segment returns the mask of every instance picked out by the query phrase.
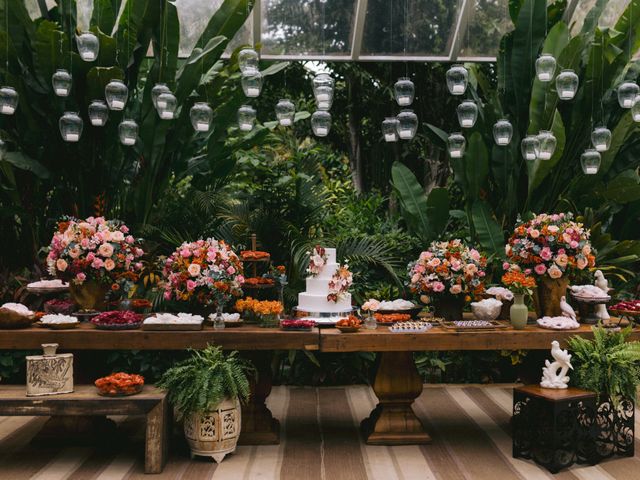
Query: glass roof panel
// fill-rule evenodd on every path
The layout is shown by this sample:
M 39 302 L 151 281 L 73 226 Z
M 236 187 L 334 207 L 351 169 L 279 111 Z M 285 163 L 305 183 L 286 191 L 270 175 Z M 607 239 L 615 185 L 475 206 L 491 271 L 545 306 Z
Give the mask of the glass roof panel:
M 496 57 L 498 53 L 500 40 L 502 36 L 514 27 L 508 11 L 509 0 L 473 0 L 466 16 L 463 14 L 458 34 L 461 47 L 458 58 Z
M 368 0 L 363 39 L 361 51 L 363 55 L 401 55 L 422 56 L 448 56 L 451 43 L 451 35 L 454 30 L 462 0 L 445 1 L 421 0 L 406 0 L 402 1 L 384 0 Z
M 353 21 L 355 14 L 356 0 L 327 0 L 323 2 L 316 0 L 262 0 L 260 5 L 261 11 L 261 31 L 262 53 L 268 55 L 350 55 L 351 51 Z

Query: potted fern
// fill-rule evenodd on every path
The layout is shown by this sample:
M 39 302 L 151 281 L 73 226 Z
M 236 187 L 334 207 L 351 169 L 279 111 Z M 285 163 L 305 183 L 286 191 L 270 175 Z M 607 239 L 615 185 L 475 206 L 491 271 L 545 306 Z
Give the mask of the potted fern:
M 190 350 L 191 356 L 173 366 L 164 373 L 156 386 L 168 392 L 168 398 L 175 407 L 180 417 L 184 419 L 184 433 L 190 448 L 192 459 L 195 455 L 212 457 L 216 462 L 221 462 L 226 455 L 235 451 L 241 427 L 241 418 L 240 401 L 246 401 L 250 393 L 249 375 L 253 375 L 255 370 L 251 363 L 239 357 L 236 351 L 225 356 L 221 348 L 209 345 L 203 351 Z
M 603 458 L 615 454 L 627 456 L 634 456 L 634 411 L 637 388 L 640 384 L 640 341 L 627 342 L 628 338 L 632 331 L 630 327 L 618 332 L 611 332 L 599 326 L 593 328 L 594 339 L 587 339 L 576 336 L 568 340 L 569 347 L 572 351 L 575 368 L 573 383 L 578 387 L 594 391 L 598 394 L 598 404 L 594 424 L 599 430 L 596 442 L 597 451 Z

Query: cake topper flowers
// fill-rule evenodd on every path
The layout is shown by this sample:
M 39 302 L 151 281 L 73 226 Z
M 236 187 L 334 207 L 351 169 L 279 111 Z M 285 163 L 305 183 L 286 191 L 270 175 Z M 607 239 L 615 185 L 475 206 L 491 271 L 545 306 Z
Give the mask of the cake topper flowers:
M 310 257 L 309 261 L 309 265 L 307 269 L 307 273 L 314 277 L 318 275 L 322 270 L 325 265 L 327 260 L 327 256 L 326 251 L 323 247 L 316 245 L 311 252 L 306 252 Z

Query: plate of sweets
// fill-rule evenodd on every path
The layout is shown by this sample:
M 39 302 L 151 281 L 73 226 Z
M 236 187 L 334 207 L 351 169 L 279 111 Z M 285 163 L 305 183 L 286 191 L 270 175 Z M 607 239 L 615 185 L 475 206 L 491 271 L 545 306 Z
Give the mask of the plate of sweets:
M 74 301 L 67 299 L 52 299 L 44 302 L 44 311 L 49 314 L 59 314 L 70 315 L 74 312 L 76 307 Z
M 347 318 L 339 320 L 336 324 L 336 328 L 343 333 L 353 333 L 359 331 L 362 326 L 362 321 L 354 315 L 351 315 Z
M 144 316 L 129 310 L 119 311 L 121 310 L 115 310 L 111 311 L 103 312 L 90 319 L 97 329 L 108 330 L 122 330 L 137 329 L 142 325 Z
M 26 288 L 28 292 L 36 294 L 45 294 L 65 292 L 69 290 L 69 284 L 64 282 L 59 279 L 41 279 L 41 280 L 29 283 Z
M 627 317 L 636 318 L 640 317 L 640 299 L 636 299 L 634 300 L 628 300 L 619 302 L 609 308 L 609 311 L 615 315 L 621 317 Z
M 373 315 L 377 323 L 381 325 L 391 325 L 397 322 L 406 322 L 411 321 L 412 315 L 408 313 L 386 313 L 378 312 Z
M 44 314 L 39 320 L 36 324 L 39 326 L 56 330 L 60 330 L 71 329 L 76 328 L 79 324 L 78 319 L 74 316 L 62 314 Z
M 310 320 L 298 319 L 287 319 L 280 322 L 281 329 L 287 331 L 311 331 L 314 326 L 316 325 L 315 321 Z
M 245 250 L 240 252 L 240 256 L 243 261 L 268 261 L 270 258 L 270 254 L 267 252 L 255 250 Z
M 433 326 L 431 323 L 422 321 L 408 321 L 404 322 L 398 322 L 388 327 L 389 331 L 393 333 L 422 333 L 430 330 Z
M 130 374 L 122 372 L 119 372 L 97 379 L 94 383 L 98 390 L 98 394 L 102 396 L 115 397 L 129 396 L 137 394 L 141 392 L 144 386 L 144 377 L 137 374 Z

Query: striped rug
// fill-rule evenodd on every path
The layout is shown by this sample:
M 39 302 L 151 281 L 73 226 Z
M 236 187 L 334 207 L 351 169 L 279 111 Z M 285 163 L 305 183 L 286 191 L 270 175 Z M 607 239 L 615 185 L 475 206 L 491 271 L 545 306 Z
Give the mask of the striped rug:
M 391 447 L 364 445 L 359 436 L 359 421 L 367 416 L 376 403 L 376 398 L 369 387 L 318 388 L 275 387 L 269 399 L 269 406 L 282 425 L 282 443 L 276 446 L 243 446 L 219 465 L 205 459 L 190 460 L 184 441 L 174 442 L 169 462 L 161 475 L 147 476 L 143 474 L 143 430 L 141 421 L 132 417 L 116 418 L 123 441 L 99 447 L 53 438 L 43 428 L 47 418 L 21 417 L 0 417 L 0 479 L 72 480 L 170 479 L 197 480 L 210 479 L 361 480 L 365 479 L 386 480 L 436 479 L 441 480 L 564 479 L 595 480 L 640 480 L 640 457 L 613 459 L 591 467 L 575 466 L 554 476 L 530 462 L 512 458 L 509 426 L 512 404 L 511 386 L 488 386 L 446 385 L 427 387 L 413 407 L 434 439 L 431 445 Z M 640 424 L 636 424 L 636 433 L 640 435 Z

